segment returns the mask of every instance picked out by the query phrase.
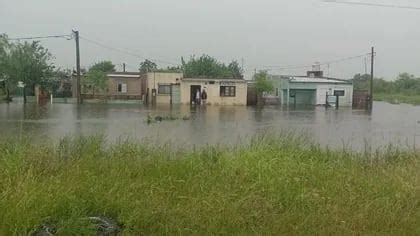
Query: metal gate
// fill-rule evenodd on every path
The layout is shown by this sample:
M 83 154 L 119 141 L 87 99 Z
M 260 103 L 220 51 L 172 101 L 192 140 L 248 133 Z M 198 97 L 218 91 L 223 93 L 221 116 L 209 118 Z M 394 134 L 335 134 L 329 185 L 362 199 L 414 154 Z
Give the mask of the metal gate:
M 292 89 L 290 91 L 292 98 L 290 99 L 290 103 L 300 105 L 316 105 L 316 90 L 304 89 Z
M 181 99 L 180 86 L 179 84 L 172 84 L 171 87 L 171 104 L 179 104 L 181 103 Z

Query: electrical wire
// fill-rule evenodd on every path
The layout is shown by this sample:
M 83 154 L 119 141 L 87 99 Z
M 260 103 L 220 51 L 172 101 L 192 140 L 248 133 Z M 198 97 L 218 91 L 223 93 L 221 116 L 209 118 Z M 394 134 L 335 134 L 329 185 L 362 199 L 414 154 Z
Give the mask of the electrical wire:
M 353 5 L 359 5 L 377 7 L 396 8 L 404 9 L 419 10 L 420 10 L 420 7 L 408 6 L 401 5 L 385 4 L 373 3 L 361 2 L 355 1 L 357 2 L 351 1 L 332 0 L 323 0 L 323 2 L 330 3 L 342 4 Z
M 13 38 L 8 38 L 8 40 L 33 40 L 40 39 L 57 38 L 64 38 L 68 40 L 74 39 L 73 38 L 73 34 L 69 34 L 71 35 L 57 35 L 41 36 L 29 37 Z
M 106 44 L 99 42 L 95 40 L 89 39 L 83 36 L 79 36 L 79 38 L 85 41 L 103 48 L 113 51 L 128 55 L 138 58 L 143 59 L 148 59 L 154 62 L 158 62 L 171 65 L 177 65 L 179 64 L 175 63 L 158 59 L 154 59 L 145 57 L 138 54 L 134 53 L 121 49 L 106 45 Z
M 313 66 L 313 64 L 297 64 L 299 65 L 283 66 L 266 66 L 262 65 L 258 66 L 253 66 L 255 67 L 273 70 L 287 70 L 300 69 L 309 68 Z M 317 65 L 326 65 L 331 66 L 329 65 L 334 64 L 352 60 L 359 58 L 365 57 L 369 55 L 371 55 L 371 53 L 366 53 L 368 54 L 364 54 L 355 56 L 347 57 L 339 59 L 333 60 L 317 63 Z

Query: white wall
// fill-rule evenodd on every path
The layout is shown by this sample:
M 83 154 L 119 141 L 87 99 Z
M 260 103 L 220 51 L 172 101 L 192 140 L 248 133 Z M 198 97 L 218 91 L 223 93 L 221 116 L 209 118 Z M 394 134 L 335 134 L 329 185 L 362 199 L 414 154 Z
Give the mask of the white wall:
M 334 94 L 334 90 L 344 90 L 345 94 L 345 96 L 339 98 L 339 105 L 342 106 L 352 106 L 353 94 L 353 85 L 347 84 L 318 84 L 317 87 L 317 105 L 325 105 L 326 103 L 326 94 L 327 90 L 332 96 Z

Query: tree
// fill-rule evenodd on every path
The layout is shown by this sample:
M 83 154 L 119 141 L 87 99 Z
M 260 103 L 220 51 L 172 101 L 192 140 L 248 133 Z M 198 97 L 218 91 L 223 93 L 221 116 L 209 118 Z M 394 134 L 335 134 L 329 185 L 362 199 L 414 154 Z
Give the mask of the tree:
M 3 34 L 5 35 L 0 35 L 0 84 L 6 94 L 6 100 L 10 102 L 10 86 L 9 84 L 10 80 L 8 77 L 8 66 L 9 58 L 10 50 L 9 52 L 10 46 L 10 45 L 7 39 L 7 35 Z
M 92 95 L 95 96 L 95 91 L 99 90 L 103 90 L 106 89 L 108 79 L 106 74 L 111 72 L 115 72 L 115 65 L 110 61 L 101 61 L 96 63 L 95 63 L 84 76 L 83 85 L 85 89 L 88 89 L 92 91 Z
M 92 95 L 95 96 L 95 93 L 96 89 L 104 90 L 107 86 L 107 77 L 105 72 L 96 70 L 91 70 L 86 74 L 85 79 L 85 87 L 90 88 L 91 88 L 92 92 Z
M 140 67 L 139 69 L 141 73 L 143 73 L 152 72 L 157 70 L 157 64 L 147 59 L 145 61 L 140 63 Z
M 416 95 L 420 94 L 420 78 L 417 78 L 413 75 L 406 73 L 400 73 L 396 79 L 392 81 L 388 81 L 381 78 L 374 78 L 373 83 L 373 89 L 374 93 L 384 93 L 393 94 L 402 93 L 408 95 Z M 370 75 L 367 74 L 365 75 L 356 74 L 353 78 L 353 85 L 356 90 L 368 90 L 370 86 Z
M 60 89 L 60 85 L 68 83 L 69 84 L 70 84 L 71 70 L 63 70 L 59 68 L 56 68 L 51 74 L 51 75 L 46 78 L 39 83 L 42 89 L 46 90 L 51 91 L 52 94 L 57 95 L 57 91 Z M 71 89 L 71 85 L 69 85 L 69 86 L 68 90 L 70 93 L 68 96 L 71 96 Z M 62 92 L 60 96 L 64 96 Z
M 243 78 L 243 72 L 241 67 L 240 67 L 238 62 L 236 61 L 232 61 L 228 66 L 228 67 L 231 72 L 233 76 L 233 78 Z
M 189 78 L 196 77 L 219 78 L 227 78 L 242 79 L 242 72 L 237 62 L 233 61 L 227 66 L 223 63 L 219 62 L 214 58 L 204 54 L 198 58 L 192 56 L 188 62 L 181 58 L 182 64 L 182 68 L 185 77 Z
M 88 70 L 93 71 L 93 70 L 97 71 L 101 71 L 105 73 L 115 72 L 115 65 L 110 61 L 101 61 L 96 63 Z
M 27 100 L 26 93 L 26 88 L 34 88 L 35 85 L 41 82 L 50 76 L 52 71 L 53 71 L 54 67 L 49 61 L 52 57 L 52 56 L 47 49 L 40 45 L 39 41 L 34 41 L 31 43 L 25 42 L 12 45 L 8 59 L 8 67 L 7 75 L 9 82 L 15 85 L 20 81 L 23 82 L 24 86 L 23 90 L 24 104 Z
M 268 79 L 268 73 L 265 71 L 260 71 L 255 75 L 254 79 L 256 82 L 256 89 L 257 93 L 261 93 L 261 94 L 265 92 L 269 92 L 273 91 L 274 87 L 274 86 L 271 80 Z
M 257 103 L 259 104 L 263 104 L 263 100 L 262 97 L 264 92 L 269 92 L 273 91 L 274 87 L 274 86 L 271 80 L 268 79 L 268 73 L 265 71 L 259 71 L 254 77 L 255 83 L 256 81 L 255 87 L 257 94 Z

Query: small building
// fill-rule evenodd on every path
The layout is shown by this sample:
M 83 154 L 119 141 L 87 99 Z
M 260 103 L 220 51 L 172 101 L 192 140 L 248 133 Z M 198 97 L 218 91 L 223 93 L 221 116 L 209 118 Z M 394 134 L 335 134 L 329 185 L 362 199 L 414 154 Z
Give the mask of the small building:
M 207 99 L 206 104 L 211 105 L 247 105 L 247 84 L 246 80 L 242 79 L 203 78 L 202 78 L 183 78 L 180 85 L 181 87 L 181 104 L 194 104 L 197 91 L 201 92 L 206 91 L 207 95 Z
M 142 92 L 142 87 L 144 87 L 144 83 L 141 77 L 139 72 L 113 72 L 107 74 L 108 80 L 108 85 L 107 89 L 106 94 L 109 99 L 133 100 L 142 100 L 144 94 Z
M 181 103 L 180 87 L 180 83 L 183 76 L 182 72 L 151 72 L 141 75 L 145 82 L 144 87 L 144 94 L 146 94 L 146 98 L 145 103 L 150 104 L 177 104 Z
M 307 76 L 271 76 L 274 86 L 274 96 L 276 96 L 281 104 L 288 105 L 326 105 L 327 103 L 334 105 L 338 97 L 339 106 L 352 106 L 353 96 L 353 85 L 351 81 L 328 77 L 324 77 L 322 71 L 318 70 L 308 71 Z
M 105 89 L 96 88 L 88 83 L 84 81 L 86 75 L 82 75 L 81 79 L 82 87 L 82 97 L 85 99 L 100 99 L 123 100 L 142 100 L 142 84 L 144 83 L 142 80 L 139 72 L 112 72 L 106 74 L 107 78 L 107 84 Z M 77 88 L 76 77 L 73 75 L 71 89 L 74 98 L 77 96 Z

